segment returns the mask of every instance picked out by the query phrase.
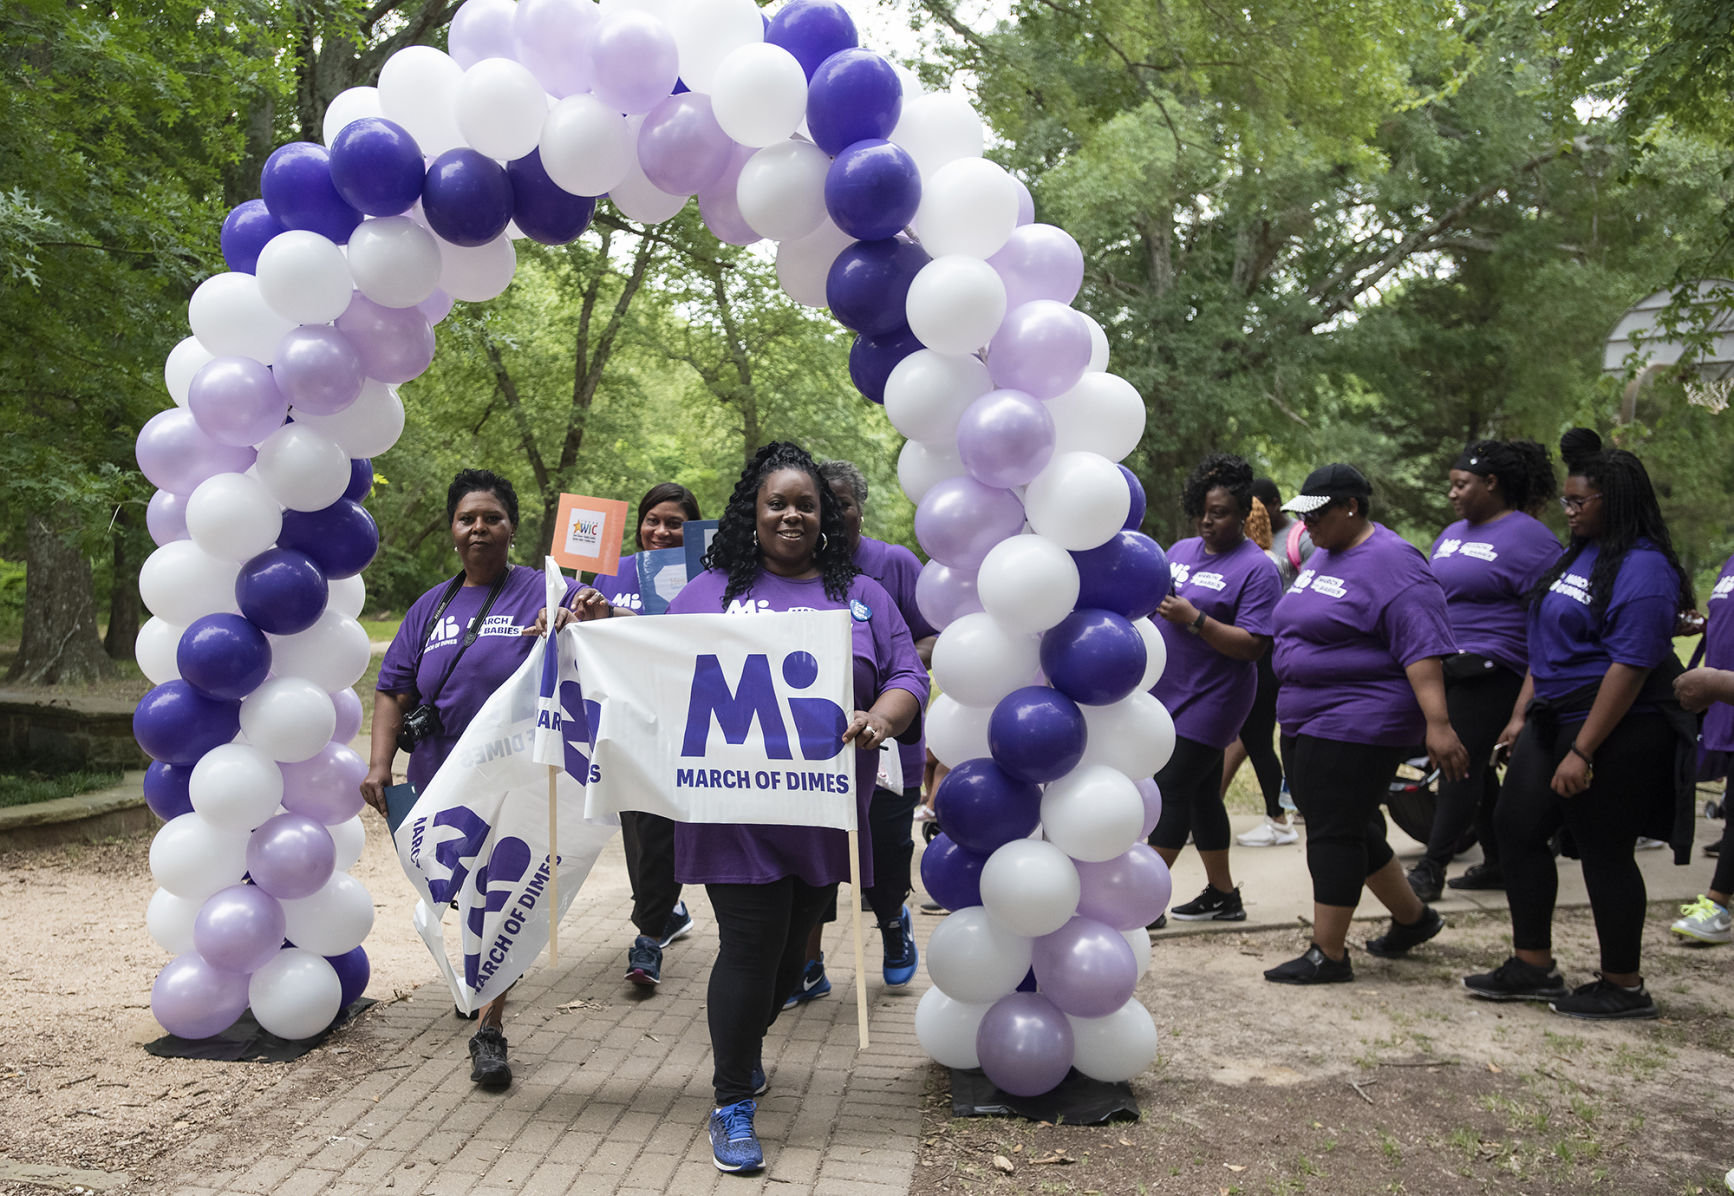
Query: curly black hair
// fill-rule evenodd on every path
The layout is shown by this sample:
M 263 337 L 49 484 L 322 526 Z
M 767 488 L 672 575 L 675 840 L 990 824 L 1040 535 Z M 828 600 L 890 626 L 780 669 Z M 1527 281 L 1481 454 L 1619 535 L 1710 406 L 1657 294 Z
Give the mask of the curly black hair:
M 704 568 L 722 570 L 729 576 L 720 605 L 725 608 L 735 598 L 750 589 L 763 567 L 756 539 L 756 502 L 763 484 L 771 474 L 788 468 L 803 471 L 811 477 L 819 499 L 821 540 L 813 559 L 820 569 L 826 595 L 834 601 L 845 600 L 852 578 L 858 573 L 849 546 L 841 508 L 811 455 L 793 442 L 776 441 L 759 449 L 742 473 L 719 520 L 717 531 L 703 559 Z
M 1599 436 L 1589 429 L 1573 428 L 1562 437 L 1559 449 L 1570 476 L 1582 477 L 1600 491 L 1604 517 L 1597 558 L 1590 575 L 1591 610 L 1598 619 L 1606 612 L 1613 586 L 1627 554 L 1641 538 L 1662 554 L 1679 579 L 1679 610 L 1690 610 L 1696 605 L 1690 578 L 1679 562 L 1647 471 L 1635 454 L 1619 449 L 1604 449 Z M 1560 562 L 1531 591 L 1531 602 L 1538 601 L 1579 556 L 1590 541 L 1574 536 Z
M 1185 481 L 1181 495 L 1182 511 L 1188 518 L 1197 519 L 1202 516 L 1208 492 L 1216 488 L 1225 488 L 1234 497 L 1240 514 L 1244 517 L 1252 510 L 1254 476 L 1251 466 L 1238 455 L 1217 453 L 1206 457 L 1191 472 Z
M 490 470 L 482 469 L 465 469 L 456 474 L 448 489 L 447 500 L 447 518 L 449 523 L 453 519 L 458 505 L 467 494 L 480 491 L 493 494 L 504 506 L 509 520 L 515 528 L 519 522 L 519 508 L 517 495 L 511 482 Z
M 1482 477 L 1497 477 L 1506 507 L 1535 516 L 1557 493 L 1557 484 L 1547 450 L 1540 444 L 1531 440 L 1478 440 L 1467 445 L 1453 466 Z

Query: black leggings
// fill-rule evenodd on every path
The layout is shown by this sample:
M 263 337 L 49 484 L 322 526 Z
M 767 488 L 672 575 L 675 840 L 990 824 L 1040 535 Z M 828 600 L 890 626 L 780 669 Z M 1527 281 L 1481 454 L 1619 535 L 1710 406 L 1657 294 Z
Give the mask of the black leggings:
M 1464 834 L 1472 825 L 1483 848 L 1486 865 L 1497 870 L 1500 864 L 1492 818 L 1499 791 L 1499 780 L 1490 758 L 1499 734 L 1508 725 L 1523 678 L 1500 666 L 1475 676 L 1445 683 L 1448 715 L 1452 726 L 1468 753 L 1469 774 L 1463 781 L 1439 781 L 1435 815 L 1425 857 L 1443 868 L 1451 860 Z
M 1397 767 L 1410 754 L 1407 748 L 1330 740 L 1304 735 L 1282 737 L 1282 754 L 1295 804 L 1307 822 L 1306 853 L 1317 904 L 1353 908 L 1359 901 L 1365 878 L 1383 868 L 1394 856 L 1386 840 L 1386 823 L 1381 807 Z
M 1255 701 L 1242 726 L 1239 737 L 1254 771 L 1263 796 L 1266 815 L 1275 821 L 1283 817 L 1280 799 L 1283 769 L 1275 744 L 1276 706 L 1279 685 L 1272 664 L 1272 653 L 1267 651 L 1257 662 L 1257 688 Z
M 1734 798 L 1734 777 L 1731 777 L 1725 790 L 1722 804 L 1724 828 L 1711 886 L 1715 891 L 1728 895 L 1734 892 L 1734 812 L 1730 811 L 1730 800 Z
M 1516 949 L 1551 951 L 1551 925 L 1559 880 L 1549 841 L 1559 828 L 1569 831 L 1579 855 L 1600 945 L 1602 971 L 1617 974 L 1638 972 L 1647 888 L 1633 854 L 1648 803 L 1669 799 L 1672 792 L 1673 733 L 1660 713 L 1627 714 L 1595 754 L 1594 782 L 1582 793 L 1567 800 L 1549 788 L 1557 766 L 1568 753 L 1582 722 L 1562 723 L 1544 736 L 1532 723 L 1519 735 L 1496 808 L 1495 819 Z
M 1162 813 L 1149 838 L 1150 847 L 1176 851 L 1183 848 L 1190 832 L 1199 851 L 1227 850 L 1230 839 L 1230 825 L 1221 790 L 1224 751 L 1183 737 L 1177 737 L 1172 758 L 1155 776 L 1162 796 Z
M 911 891 L 911 863 L 913 852 L 912 826 L 914 811 L 920 800 L 920 786 L 916 785 L 897 791 L 877 786 L 870 800 L 869 827 L 874 884 L 865 888 L 865 894 L 881 927 L 898 922 L 905 899 Z
M 752 1071 L 762 1063 L 762 1041 L 804 970 L 806 938 L 836 890 L 836 885 L 813 886 L 791 876 L 763 884 L 710 884 L 705 887 L 718 923 L 720 945 L 707 988 L 707 1017 L 713 1052 L 713 1085 L 718 1108 L 752 1097 Z
M 662 816 L 638 811 L 621 812 L 622 839 L 633 899 L 632 920 L 640 934 L 660 940 L 668 926 L 682 889 L 674 879 L 674 821 Z

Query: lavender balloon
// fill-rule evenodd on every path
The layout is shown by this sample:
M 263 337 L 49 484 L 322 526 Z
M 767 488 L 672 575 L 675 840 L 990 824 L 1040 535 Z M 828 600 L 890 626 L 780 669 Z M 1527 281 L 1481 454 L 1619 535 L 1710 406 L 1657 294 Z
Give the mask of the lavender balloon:
M 1014 231 L 1004 247 L 987 260 L 1005 282 L 1008 312 L 1038 298 L 1069 304 L 1080 290 L 1084 273 L 1084 256 L 1077 242 L 1061 228 L 1047 224 L 1025 224 Z
M 366 764 L 356 752 L 337 742 L 332 742 L 307 761 L 279 764 L 284 783 L 283 806 L 287 811 L 313 819 L 328 827 L 343 823 L 360 813 L 363 805 L 359 787 L 367 772 Z
M 152 496 L 147 505 L 146 520 L 148 530 L 154 543 L 160 547 L 170 542 L 191 538 L 186 523 L 186 504 L 188 496 L 158 489 Z
M 495 57 L 511 59 L 515 53 L 513 0 L 466 0 L 452 17 L 448 33 L 448 47 L 452 58 L 465 69 L 486 58 Z
M 188 408 L 203 431 L 219 443 L 238 448 L 256 444 L 281 425 L 288 412 L 288 401 L 278 387 L 269 368 L 251 358 L 241 357 L 218 357 L 202 366 L 191 381 L 188 397 Z
M 1022 529 L 1024 520 L 1023 505 L 1010 490 L 987 486 L 970 477 L 956 477 L 939 481 L 927 492 L 916 512 L 914 524 L 918 540 L 930 557 L 952 567 L 975 570 L 994 546 Z
M 1147 840 L 1160 819 L 1162 808 L 1162 798 L 1158 784 L 1153 778 L 1142 778 L 1134 782 L 1143 800 L 1145 811 L 1144 822 L 1139 835 L 1140 840 Z
M 1055 422 L 1043 404 L 1019 390 L 1000 389 L 979 397 L 966 409 L 960 419 L 957 434 L 958 454 L 974 479 L 990 487 L 1008 488 L 1027 484 L 1049 463 L 1055 444 Z
M 1073 861 L 1082 885 L 1077 916 L 1099 921 L 1121 932 L 1146 927 L 1165 911 L 1172 894 L 1172 880 L 1167 866 L 1152 848 L 1141 841 L 1122 855 L 1103 862 Z
M 735 145 L 716 121 L 709 97 L 690 92 L 664 97 L 648 112 L 640 128 L 637 144 L 639 162 L 650 184 L 671 195 L 692 194 L 715 183 L 729 167 Z
M 257 887 L 276 898 L 295 899 L 307 897 L 318 891 L 332 876 L 335 860 L 335 845 L 324 824 L 302 814 L 286 813 L 271 818 L 254 830 L 249 838 L 246 850 L 247 869 Z
M 976 576 L 973 570 L 955 569 L 935 561 L 929 561 L 922 569 L 916 585 L 916 601 L 921 612 L 936 629 L 942 630 L 961 616 L 983 610 L 976 588 Z
M 171 1034 L 188 1039 L 210 1038 L 226 1029 L 240 1017 L 248 1005 L 248 977 L 242 974 L 222 971 L 192 952 L 171 960 L 157 976 L 152 988 L 151 1009 L 158 1023 Z
M 678 79 L 678 52 L 673 35 L 658 19 L 641 12 L 617 9 L 605 11 L 587 45 L 592 89 L 597 98 L 615 110 L 626 114 L 647 113 L 664 97 L 671 93 Z
M 220 890 L 205 902 L 195 919 L 193 932 L 195 949 L 206 962 L 223 971 L 245 975 L 262 967 L 273 958 L 281 947 L 285 931 L 285 915 L 278 900 L 255 885 L 239 884 Z
M 1079 1017 L 1102 1017 L 1111 1014 L 1133 997 L 1137 981 L 1137 964 L 1130 945 L 1119 932 L 1103 922 L 1082 916 L 1071 919 L 1058 931 L 1034 940 L 1032 964 L 1042 993 L 1061 1011 Z
M 434 334 L 424 315 L 416 308 L 387 308 L 356 292 L 349 307 L 336 321 L 336 329 L 348 339 L 358 353 L 362 366 L 368 377 L 390 384 L 408 381 L 422 374 L 431 363 L 435 347 Z
M 253 448 L 224 445 L 203 431 L 190 411 L 177 408 L 157 413 L 141 428 L 136 441 L 135 457 L 145 478 L 160 489 L 180 495 L 190 495 L 200 483 L 220 473 L 233 472 L 242 473 L 252 466 L 257 456 Z
M 997 385 L 1022 390 L 1039 399 L 1054 398 L 1070 389 L 1081 378 L 1090 360 L 1090 338 L 1088 325 L 1081 314 L 1059 302 L 1045 299 L 1032 301 L 1011 309 L 990 343 L 986 360 L 991 376 Z
M 272 368 L 277 387 L 296 410 L 317 415 L 334 414 L 349 407 L 360 395 L 366 376 L 360 353 L 346 335 L 333 326 L 307 325 L 290 330 L 279 342 Z
M 1005 1092 L 1015 1096 L 1031 1097 L 1047 1092 L 1060 1083 L 1071 1068 L 1075 1046 L 1071 1025 L 1058 1007 L 1041 993 L 1015 992 L 996 1001 L 981 1021 L 976 1038 L 977 1054 L 986 1077 Z
M 552 96 L 560 98 L 588 91 L 592 85 L 587 53 L 588 43 L 600 19 L 600 10 L 592 0 L 519 0 L 513 30 L 516 55 Z

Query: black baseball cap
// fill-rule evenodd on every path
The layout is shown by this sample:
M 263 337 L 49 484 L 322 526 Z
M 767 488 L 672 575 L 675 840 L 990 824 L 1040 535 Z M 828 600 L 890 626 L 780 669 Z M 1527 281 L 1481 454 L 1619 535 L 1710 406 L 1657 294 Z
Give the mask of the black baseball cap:
M 1371 498 L 1371 487 L 1366 477 L 1351 465 L 1344 463 L 1332 463 L 1316 469 L 1308 476 L 1297 494 L 1282 506 L 1282 510 L 1299 514 L 1305 514 L 1319 509 L 1335 501 L 1348 498 Z

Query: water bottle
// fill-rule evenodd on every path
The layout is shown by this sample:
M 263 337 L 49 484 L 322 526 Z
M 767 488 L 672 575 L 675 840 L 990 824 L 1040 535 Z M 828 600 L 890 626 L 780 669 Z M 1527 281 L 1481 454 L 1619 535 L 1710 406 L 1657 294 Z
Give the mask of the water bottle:
M 1297 812 L 1297 807 L 1294 802 L 1286 776 L 1281 781 L 1279 792 L 1279 807 L 1284 811 L 1291 814 Z

